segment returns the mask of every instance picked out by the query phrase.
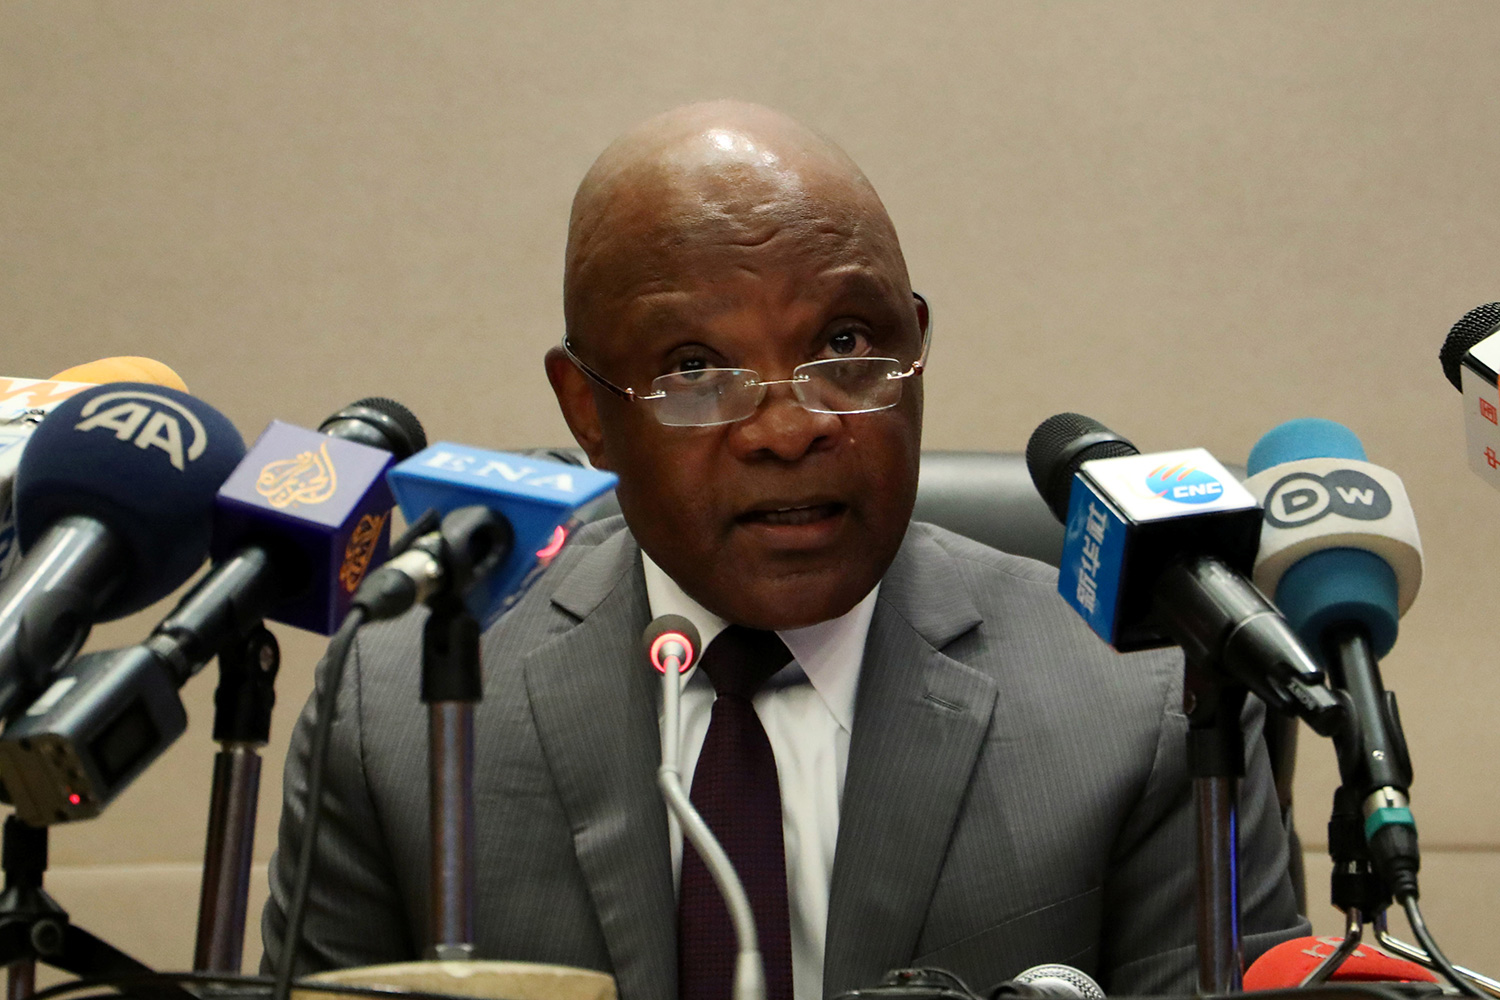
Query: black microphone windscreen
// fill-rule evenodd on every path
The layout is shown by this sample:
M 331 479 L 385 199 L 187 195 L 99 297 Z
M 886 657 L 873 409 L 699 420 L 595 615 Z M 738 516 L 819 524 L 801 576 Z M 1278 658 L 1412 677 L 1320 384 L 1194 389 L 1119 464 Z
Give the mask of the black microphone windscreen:
M 1131 442 L 1092 418 L 1077 413 L 1065 412 L 1049 417 L 1034 430 L 1028 441 L 1025 454 L 1028 471 L 1037 490 L 1059 521 L 1066 521 L 1073 477 L 1084 462 L 1094 459 L 1120 457 L 1138 454 L 1138 450 Z
M 1462 393 L 1461 369 L 1464 356 L 1478 343 L 1495 333 L 1500 327 L 1500 301 L 1477 306 L 1468 312 L 1453 325 L 1440 350 L 1440 360 L 1444 376 Z
M 356 401 L 328 417 L 317 429 L 323 433 L 357 441 L 392 453 L 399 462 L 427 447 L 425 429 L 414 413 L 402 404 L 386 397 L 368 397 Z

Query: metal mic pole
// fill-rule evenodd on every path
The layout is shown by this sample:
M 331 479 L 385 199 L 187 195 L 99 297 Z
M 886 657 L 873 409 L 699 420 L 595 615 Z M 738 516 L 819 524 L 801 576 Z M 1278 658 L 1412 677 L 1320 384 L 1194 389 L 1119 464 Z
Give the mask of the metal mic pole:
M 1245 773 L 1240 714 L 1247 691 L 1242 685 L 1223 684 L 1215 675 L 1189 659 L 1185 675 L 1184 710 L 1189 720 L 1187 747 L 1198 815 L 1198 887 L 1196 911 L 1198 944 L 1198 983 L 1200 995 L 1240 992 L 1243 981 L 1243 946 L 1240 922 L 1238 863 L 1238 805 L 1240 780 Z
M 221 746 L 215 758 L 194 962 L 196 971 L 237 973 L 241 971 L 261 767 L 260 749 L 267 744 L 275 698 L 274 683 L 281 659 L 276 637 L 258 622 L 242 639 L 222 649 L 219 656 L 221 681 L 215 693 L 216 712 L 213 737 Z
M 468 960 L 474 953 L 474 826 L 473 805 L 474 737 L 473 721 L 475 704 L 483 697 L 478 623 L 456 597 L 435 599 L 423 635 L 422 699 L 429 707 L 431 868 L 428 958 L 443 960 Z

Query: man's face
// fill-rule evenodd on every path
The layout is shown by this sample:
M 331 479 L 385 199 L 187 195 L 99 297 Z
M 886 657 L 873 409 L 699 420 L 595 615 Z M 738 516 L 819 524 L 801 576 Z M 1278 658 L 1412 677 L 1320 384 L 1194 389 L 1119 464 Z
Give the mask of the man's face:
M 796 627 L 839 616 L 867 594 L 887 569 L 906 531 L 915 495 L 920 444 L 921 379 L 906 379 L 898 405 L 878 412 L 836 415 L 803 410 L 787 385 L 771 386 L 756 413 L 742 421 L 713 427 L 664 427 L 647 404 L 621 399 L 591 385 L 588 395 L 578 391 L 579 372 L 559 368 L 552 373 L 569 420 L 596 464 L 618 473 L 621 510 L 644 551 L 706 608 L 733 622 L 764 628 Z M 716 225 L 696 217 L 682 230 L 656 228 L 635 243 L 641 252 L 591 300 L 577 351 L 612 382 L 644 394 L 659 375 L 708 367 L 752 368 L 765 380 L 789 378 L 797 364 L 853 354 L 898 358 L 906 368 L 920 352 L 919 316 L 890 227 L 866 225 L 856 210 L 800 199 L 792 212 L 760 209 L 753 224 Z M 559 376 L 576 388 L 565 392 Z

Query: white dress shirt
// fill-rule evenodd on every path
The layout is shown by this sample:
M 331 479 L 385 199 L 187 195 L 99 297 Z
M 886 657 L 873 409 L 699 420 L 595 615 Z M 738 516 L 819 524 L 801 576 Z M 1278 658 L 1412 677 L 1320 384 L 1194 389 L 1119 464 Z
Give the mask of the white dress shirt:
M 752 701 L 774 753 L 781 796 L 795 1000 L 821 1000 L 829 895 L 860 667 L 879 586 L 842 617 L 807 627 L 777 632 L 793 655 L 794 660 L 772 677 Z M 708 726 L 715 695 L 711 683 L 694 668 L 682 676 L 680 758 L 684 787 L 689 788 Z M 642 552 L 645 580 L 652 617 L 679 613 L 697 626 L 704 649 L 728 624 L 699 605 Z M 675 883 L 680 883 L 682 831 L 669 813 L 669 834 Z

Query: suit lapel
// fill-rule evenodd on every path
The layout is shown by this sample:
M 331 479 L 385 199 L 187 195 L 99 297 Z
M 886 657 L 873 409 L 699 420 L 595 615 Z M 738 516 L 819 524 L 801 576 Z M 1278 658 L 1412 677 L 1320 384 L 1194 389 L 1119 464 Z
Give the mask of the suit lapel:
M 666 1000 L 676 995 L 675 906 L 665 810 L 655 785 L 660 743 L 654 675 L 642 661 L 637 634 L 651 618 L 634 541 L 622 530 L 583 557 L 553 596 L 554 605 L 580 621 L 527 656 L 525 667 L 528 690 L 540 740 L 570 823 L 577 857 L 599 918 L 621 995 Z
M 824 996 L 876 983 L 885 971 L 906 964 L 913 956 L 957 813 L 990 723 L 997 695 L 994 680 L 942 653 L 941 648 L 982 621 L 950 556 L 925 533 L 913 528 L 883 582 L 864 653 L 832 878 L 824 976 Z

